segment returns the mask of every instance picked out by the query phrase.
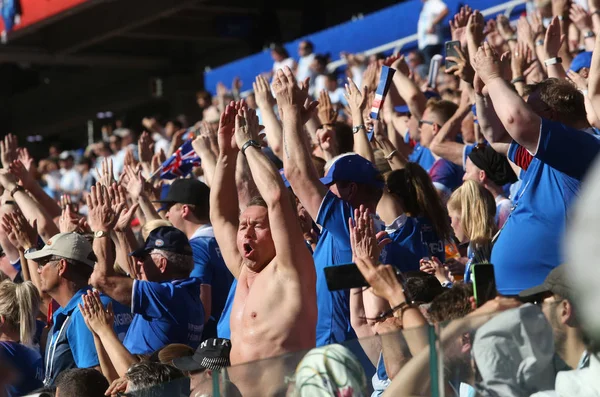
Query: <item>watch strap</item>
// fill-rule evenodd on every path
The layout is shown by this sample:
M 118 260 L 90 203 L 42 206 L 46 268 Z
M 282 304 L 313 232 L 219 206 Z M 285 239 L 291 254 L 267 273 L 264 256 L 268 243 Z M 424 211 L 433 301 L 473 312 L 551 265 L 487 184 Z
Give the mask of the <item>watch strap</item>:
M 247 149 L 252 146 L 260 149 L 260 145 L 256 140 L 250 139 L 252 140 L 249 140 L 242 146 L 241 151 L 244 156 L 246 156 L 245 152 L 246 150 Z

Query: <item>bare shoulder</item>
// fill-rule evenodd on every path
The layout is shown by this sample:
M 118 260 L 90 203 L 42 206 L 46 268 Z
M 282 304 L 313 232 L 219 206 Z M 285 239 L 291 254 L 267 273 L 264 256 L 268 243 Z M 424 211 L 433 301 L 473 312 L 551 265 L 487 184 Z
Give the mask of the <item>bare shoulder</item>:
M 275 272 L 285 280 L 290 282 L 311 283 L 315 283 L 316 278 L 316 274 L 313 257 L 307 247 L 305 250 L 298 249 L 296 253 L 288 260 L 293 262 L 291 263 L 283 263 L 284 258 L 277 256 L 273 259 L 270 265 Z

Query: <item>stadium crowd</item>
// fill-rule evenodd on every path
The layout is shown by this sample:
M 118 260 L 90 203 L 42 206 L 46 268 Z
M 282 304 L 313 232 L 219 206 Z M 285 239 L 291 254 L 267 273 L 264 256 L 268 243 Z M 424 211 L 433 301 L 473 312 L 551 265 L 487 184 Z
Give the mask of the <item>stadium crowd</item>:
M 513 24 L 504 15 L 488 20 L 465 4 L 450 20 L 452 39 L 445 65 L 433 79 L 427 79 L 431 59 L 445 51 L 441 23 L 450 11 L 441 0 L 426 0 L 418 23 L 419 50 L 387 57 L 342 54 L 348 65 L 340 74 L 327 74 L 327 59 L 308 41 L 300 42 L 297 61 L 280 46 L 272 47 L 273 69 L 258 76 L 245 94 L 237 78 L 230 89 L 220 83 L 213 98 L 206 90 L 196 94 L 204 118 L 193 126 L 180 119 L 144 118 L 142 130 L 104 127 L 102 140 L 82 150 L 63 150 L 55 143 L 45 158 L 34 159 L 12 134 L 0 141 L 0 272 L 0 397 L 34 394 L 64 396 L 210 396 L 216 383 L 225 396 L 297 395 L 302 396 L 428 396 L 443 387 L 446 396 L 600 396 L 599 343 L 596 247 L 600 169 L 589 171 L 600 148 L 600 11 L 600 0 L 571 4 L 569 0 L 539 1 Z M 441 383 L 431 377 L 431 326 L 445 324 L 437 342 L 443 351 Z M 356 268 L 370 287 L 354 283 L 335 290 L 326 274 L 338 266 L 337 281 L 348 280 Z M 271 358 L 299 352 L 303 354 L 288 374 Z M 395 70 L 382 105 L 376 92 L 385 71 Z M 573 209 L 581 187 L 589 193 L 577 212 Z M 351 350 L 346 344 L 357 337 L 360 348 Z M 492 268 L 487 286 L 483 271 Z

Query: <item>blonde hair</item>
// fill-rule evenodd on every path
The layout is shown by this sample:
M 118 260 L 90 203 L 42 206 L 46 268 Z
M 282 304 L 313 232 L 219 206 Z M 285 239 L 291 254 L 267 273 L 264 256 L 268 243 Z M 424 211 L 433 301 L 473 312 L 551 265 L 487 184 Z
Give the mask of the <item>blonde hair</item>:
M 30 280 L 17 285 L 8 279 L 0 283 L 0 316 L 4 317 L 4 321 L 12 328 L 19 331 L 20 342 L 25 345 L 32 345 L 36 329 L 36 316 L 41 304 L 41 299 L 38 290 Z
M 173 225 L 170 221 L 162 219 L 154 219 L 156 220 L 151 220 L 147 222 L 142 226 L 142 230 L 141 231 L 144 241 L 148 238 L 149 233 L 156 229 L 160 227 L 166 227 L 164 226 L 172 227 Z
M 496 205 L 495 200 L 491 193 L 483 186 L 473 181 L 469 180 L 464 182 L 457 190 L 453 192 L 447 204 L 449 210 L 456 211 L 460 213 L 462 227 L 465 234 L 471 241 L 491 241 L 497 230 L 495 222 Z

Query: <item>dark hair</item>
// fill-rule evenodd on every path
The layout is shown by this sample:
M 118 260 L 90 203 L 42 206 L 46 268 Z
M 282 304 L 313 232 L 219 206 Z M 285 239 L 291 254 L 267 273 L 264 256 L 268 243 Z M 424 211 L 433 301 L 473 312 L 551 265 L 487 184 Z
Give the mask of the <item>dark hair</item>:
M 309 40 L 302 40 L 303 43 L 305 43 L 306 47 L 311 51 L 315 50 L 314 49 L 314 44 Z
M 320 157 L 315 156 L 311 154 L 311 158 L 313 165 L 314 165 L 316 170 L 319 177 L 320 178 L 324 177 L 324 170 L 326 163 L 326 161 Z
M 321 54 L 317 54 L 314 58 L 315 61 L 325 67 L 326 66 L 328 62 L 328 58 L 327 55 Z
M 530 93 L 538 92 L 541 101 L 545 103 L 552 111 L 557 113 L 559 117 L 559 121 L 567 125 L 571 125 L 575 122 L 582 120 L 587 120 L 585 105 L 585 99 L 582 93 L 570 82 L 566 80 L 554 78 L 548 78 L 536 84 L 527 86 L 527 91 Z
M 167 122 L 167 123 L 170 122 L 173 124 L 176 130 L 179 130 L 183 128 L 183 124 L 180 120 L 176 119 L 169 119 Z
M 337 75 L 334 73 L 327 73 L 326 76 L 327 79 L 330 80 L 338 82 L 337 81 Z
M 134 395 L 148 397 L 171 395 L 176 396 L 183 392 L 184 385 L 187 385 L 189 393 L 189 382 L 177 381 L 179 379 L 185 378 L 184 372 L 170 365 L 147 361 L 134 364 L 127 370 L 126 377 L 129 382 L 129 387 L 130 391 L 135 392 Z
M 202 90 L 203 91 L 198 91 L 196 94 L 196 98 L 199 99 L 203 99 L 209 103 L 212 101 L 212 96 L 208 91 Z
M 439 238 L 446 242 L 452 235 L 452 231 L 446 209 L 430 178 L 429 174 L 417 163 L 409 162 L 404 169 L 395 170 L 387 174 L 387 185 L 389 192 L 399 198 L 402 202 L 405 212 L 412 217 L 417 217 L 422 216 L 428 219 L 432 223 L 434 230 Z
M 64 371 L 58 375 L 56 382 L 56 387 L 60 392 L 60 397 L 103 397 L 105 392 L 108 388 L 109 384 L 105 377 L 97 370 L 90 368 L 76 368 Z
M 428 314 L 431 321 L 441 323 L 464 317 L 473 310 L 471 304 L 470 299 L 473 295 L 472 285 L 463 283 L 455 283 L 451 289 L 447 290 L 433 300 L 428 310 Z
M 445 290 L 435 276 L 421 271 L 411 271 L 403 273 L 406 278 L 405 289 L 405 294 L 409 297 L 411 301 L 421 303 L 430 303 L 438 296 L 442 294 Z
M 354 142 L 354 135 L 352 131 L 352 127 L 344 123 L 340 122 L 334 122 L 335 137 L 339 154 L 341 154 L 353 152 Z
M 270 50 L 285 58 L 289 58 L 289 54 L 288 52 L 283 46 L 279 45 L 273 45 Z
M 175 343 L 167 345 L 156 351 L 150 356 L 149 361 L 154 362 L 159 362 L 165 364 L 171 364 L 174 359 L 187 356 L 193 356 L 195 352 L 193 348 L 187 345 Z
M 249 207 L 252 206 L 258 206 L 266 208 L 268 208 L 268 206 L 265 200 L 260 196 L 255 196 L 253 197 L 252 197 L 247 206 Z

